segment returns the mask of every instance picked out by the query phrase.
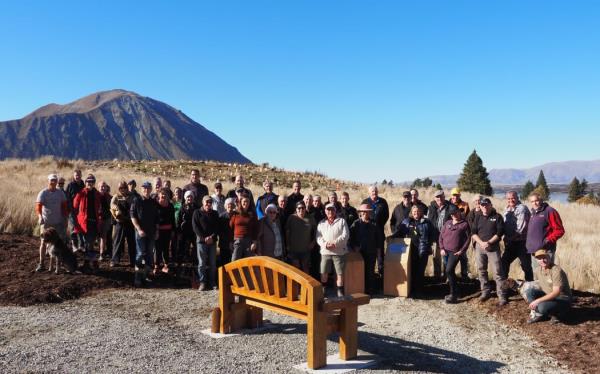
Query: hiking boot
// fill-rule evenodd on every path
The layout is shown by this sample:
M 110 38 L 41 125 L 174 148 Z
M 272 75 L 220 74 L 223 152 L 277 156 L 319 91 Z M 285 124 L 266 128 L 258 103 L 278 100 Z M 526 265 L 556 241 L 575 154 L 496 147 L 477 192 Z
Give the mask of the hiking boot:
M 483 292 L 479 298 L 480 303 L 481 302 L 484 302 L 491 298 L 491 294 L 488 292 Z
M 528 320 L 527 319 L 527 324 L 531 324 L 547 320 L 547 317 L 544 315 L 543 314 L 532 311 Z
M 198 289 L 198 291 L 205 291 L 207 290 L 207 286 L 206 283 L 202 282 L 200 282 Z
M 458 301 L 456 296 L 454 295 L 446 295 L 444 299 L 445 303 L 450 304 L 456 304 L 457 302 Z
M 35 272 L 42 272 L 44 271 L 44 267 L 43 263 L 38 263 L 37 267 L 35 268 Z

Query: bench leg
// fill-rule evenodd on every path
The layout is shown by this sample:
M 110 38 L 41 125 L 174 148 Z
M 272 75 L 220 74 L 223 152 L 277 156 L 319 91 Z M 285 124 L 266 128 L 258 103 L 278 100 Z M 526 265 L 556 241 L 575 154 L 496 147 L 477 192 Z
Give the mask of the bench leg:
M 352 307 L 341 309 L 340 320 L 339 351 L 339 357 L 343 360 L 349 360 L 355 358 L 357 354 L 357 306 Z
M 317 369 L 326 365 L 326 350 L 327 332 L 326 313 L 319 312 L 314 315 L 314 318 L 309 318 L 307 326 L 307 365 L 309 369 Z

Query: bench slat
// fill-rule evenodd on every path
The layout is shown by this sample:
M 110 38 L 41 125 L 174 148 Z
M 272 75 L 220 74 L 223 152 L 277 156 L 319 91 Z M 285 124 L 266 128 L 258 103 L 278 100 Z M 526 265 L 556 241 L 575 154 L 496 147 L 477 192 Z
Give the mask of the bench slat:
M 301 313 L 308 313 L 308 306 L 301 304 L 298 302 L 289 301 L 284 298 L 279 298 L 275 296 L 270 296 L 263 294 L 257 294 L 253 291 L 249 291 L 243 288 L 237 288 L 232 286 L 231 289 L 232 293 L 242 296 L 246 297 L 246 303 L 249 300 L 264 300 L 270 303 L 276 304 L 280 304 L 286 308 L 291 309 L 297 311 Z
M 303 313 L 298 312 L 291 309 L 288 309 L 276 304 L 268 303 L 263 301 L 259 301 L 254 299 L 246 299 L 246 304 L 261 308 L 266 309 L 296 318 L 306 321 L 308 320 L 308 315 Z

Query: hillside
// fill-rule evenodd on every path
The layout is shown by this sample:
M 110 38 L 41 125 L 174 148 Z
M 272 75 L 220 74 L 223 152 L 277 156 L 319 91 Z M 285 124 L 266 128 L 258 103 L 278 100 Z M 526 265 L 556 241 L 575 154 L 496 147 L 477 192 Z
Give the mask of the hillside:
M 124 90 L 112 90 L 92 94 L 65 105 L 49 104 L 37 109 L 22 119 L 0 122 L 0 159 L 11 158 L 35 158 L 46 155 L 89 160 L 115 159 L 126 160 L 161 159 L 188 159 L 246 163 L 250 161 L 235 148 L 204 127 L 187 116 L 182 112 L 162 102 Z

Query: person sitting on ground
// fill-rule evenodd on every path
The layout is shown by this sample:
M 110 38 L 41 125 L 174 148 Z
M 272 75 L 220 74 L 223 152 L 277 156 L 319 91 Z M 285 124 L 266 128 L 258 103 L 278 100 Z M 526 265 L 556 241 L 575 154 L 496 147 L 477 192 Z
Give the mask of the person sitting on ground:
M 475 242 L 476 260 L 478 270 L 481 292 L 480 301 L 483 302 L 487 300 L 491 297 L 491 286 L 488 276 L 488 261 L 491 266 L 494 273 L 494 278 L 496 282 L 496 290 L 499 301 L 497 305 L 502 306 L 507 305 L 506 291 L 504 287 L 504 279 L 500 255 L 500 242 L 504 233 L 504 224 L 502 216 L 496 212 L 489 198 L 483 198 L 480 203 L 481 207 L 481 214 L 476 216 L 474 222 L 472 232 L 472 238 Z
M 572 295 L 567 275 L 559 265 L 553 263 L 546 249 L 540 249 L 533 254 L 539 266 L 535 270 L 535 276 L 537 287 L 533 286 L 528 287 L 525 291 L 525 295 L 531 311 L 530 317 L 526 323 L 533 323 L 546 320 L 550 317 L 552 323 L 560 322 L 561 318 L 563 320 L 571 307 Z
M 48 175 L 48 187 L 39 193 L 36 200 L 36 212 L 38 216 L 38 222 L 40 226 L 40 235 L 46 229 L 52 227 L 56 230 L 62 241 L 67 244 L 67 222 L 68 210 L 67 199 L 65 195 L 61 190 L 57 189 L 58 176 L 55 174 Z M 42 238 L 40 245 L 39 252 L 39 262 L 35 271 L 43 271 L 44 267 L 44 261 L 46 253 L 46 246 Z
M 288 219 L 287 224 L 285 228 L 286 232 L 286 241 L 288 243 L 288 256 L 291 261 L 292 265 L 300 269 L 305 273 L 309 272 L 310 255 L 316 243 L 316 224 L 312 216 L 307 215 L 306 206 L 303 201 L 296 202 L 296 214 L 291 215 Z
M 469 225 L 464 219 L 464 215 L 456 206 L 452 205 L 449 209 L 451 220 L 445 222 L 439 237 L 440 248 L 442 256 L 447 257 L 446 266 L 446 275 L 449 283 L 450 293 L 445 298 L 445 303 L 456 303 L 458 296 L 457 282 L 456 278 L 455 269 L 462 255 L 465 254 L 469 247 L 471 239 L 471 235 Z
M 366 292 L 371 295 L 375 293 L 375 268 L 376 260 L 380 251 L 383 251 L 385 238 L 382 232 L 378 230 L 375 223 L 369 219 L 372 210 L 368 204 L 361 204 L 358 209 L 359 219 L 354 222 L 350 228 L 350 238 L 349 245 L 352 250 L 356 252 L 360 252 L 362 256 L 364 264 L 364 283 Z
M 349 238 L 349 230 L 345 220 L 337 217 L 335 205 L 329 203 L 325 208 L 326 219 L 322 220 L 317 227 L 316 241 L 320 247 L 321 261 L 320 265 L 321 281 L 325 289 L 327 283 L 332 263 L 335 269 L 336 275 L 337 297 L 344 297 L 344 280 L 343 276 L 345 267 L 345 261 L 347 250 L 347 242 Z
M 421 206 L 417 205 L 412 205 L 411 210 L 410 217 L 405 219 L 402 223 L 398 231 L 392 236 L 397 237 L 407 237 L 411 238 L 411 281 L 412 285 L 411 288 L 414 295 L 418 297 L 422 293 L 424 285 L 424 275 L 429 256 L 432 254 L 432 244 L 434 240 L 434 227 L 431 221 L 424 216 Z
M 286 259 L 286 253 L 284 243 L 283 230 L 278 217 L 278 210 L 275 204 L 269 204 L 265 209 L 266 216 L 259 220 L 258 226 L 257 245 L 257 254 L 261 256 L 267 256 L 282 260 Z

